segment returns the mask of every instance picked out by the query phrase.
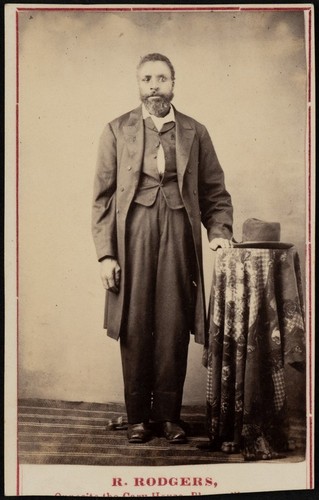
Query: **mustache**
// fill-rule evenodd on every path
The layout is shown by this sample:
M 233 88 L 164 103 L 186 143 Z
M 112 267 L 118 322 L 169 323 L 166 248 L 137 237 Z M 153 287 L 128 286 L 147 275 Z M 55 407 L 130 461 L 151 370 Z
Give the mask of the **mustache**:
M 148 94 L 144 94 L 143 96 L 144 98 L 155 97 L 165 98 L 167 96 L 162 95 L 164 94 L 158 93 L 152 93 Z

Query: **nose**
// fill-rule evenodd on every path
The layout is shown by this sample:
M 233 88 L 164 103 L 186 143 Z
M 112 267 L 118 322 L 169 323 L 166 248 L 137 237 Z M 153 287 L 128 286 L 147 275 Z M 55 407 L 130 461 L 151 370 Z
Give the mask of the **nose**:
M 152 78 L 150 81 L 150 90 L 155 91 L 159 89 L 159 85 L 157 80 Z

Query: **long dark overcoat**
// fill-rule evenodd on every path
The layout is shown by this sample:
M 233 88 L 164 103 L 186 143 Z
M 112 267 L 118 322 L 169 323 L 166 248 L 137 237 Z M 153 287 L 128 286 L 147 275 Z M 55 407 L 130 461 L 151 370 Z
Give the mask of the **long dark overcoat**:
M 124 304 L 124 296 L 127 291 L 125 285 L 125 240 L 127 215 L 137 189 L 143 160 L 144 144 L 144 129 L 141 105 L 136 109 L 127 113 L 107 124 L 100 139 L 96 172 L 94 184 L 94 195 L 92 215 L 92 232 L 99 260 L 106 256 L 112 256 L 117 259 L 121 269 L 121 280 L 119 294 L 106 292 L 105 317 L 104 325 L 109 336 L 116 339 L 119 337 L 122 320 L 125 315 Z M 230 195 L 225 189 L 224 176 L 209 135 L 205 127 L 193 119 L 175 110 L 176 128 L 176 163 L 179 187 L 192 230 L 197 262 L 197 267 L 195 320 L 192 332 L 195 336 L 195 342 L 204 343 L 206 332 L 206 317 L 203 279 L 201 221 L 207 229 L 209 242 L 215 237 L 229 238 L 232 234 L 232 205 Z M 143 286 L 143 276 L 141 276 L 141 286 Z

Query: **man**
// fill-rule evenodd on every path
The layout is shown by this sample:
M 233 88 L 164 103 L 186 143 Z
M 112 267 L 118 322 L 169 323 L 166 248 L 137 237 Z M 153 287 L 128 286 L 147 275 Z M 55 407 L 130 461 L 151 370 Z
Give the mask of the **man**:
M 224 176 L 206 128 L 193 119 L 177 111 L 172 105 L 175 71 L 168 57 L 154 53 L 142 58 L 136 71 L 142 105 L 107 124 L 101 136 L 94 187 L 93 218 L 92 231 L 101 268 L 101 279 L 106 290 L 105 325 L 109 336 L 120 340 L 126 405 L 128 420 L 128 442 L 146 442 L 151 436 L 149 420 L 157 421 L 169 443 L 184 443 L 187 435 L 179 423 L 190 333 L 194 333 L 196 342 L 204 343 L 206 330 L 201 241 L 201 222 L 207 227 L 210 249 L 229 248 L 232 231 L 232 209 L 231 198 L 224 186 Z

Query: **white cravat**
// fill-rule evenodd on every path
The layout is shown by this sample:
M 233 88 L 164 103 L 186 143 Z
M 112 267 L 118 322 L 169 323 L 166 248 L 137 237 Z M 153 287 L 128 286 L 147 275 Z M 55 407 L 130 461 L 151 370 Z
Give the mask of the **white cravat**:
M 150 117 L 159 133 L 162 128 L 164 124 L 170 122 L 175 121 L 175 117 L 174 108 L 171 106 L 168 114 L 163 117 L 159 117 L 152 115 L 148 112 L 146 108 L 143 103 L 142 107 L 142 111 L 143 119 Z M 160 142 L 157 155 L 157 167 L 159 174 L 163 174 L 165 170 L 165 162 L 164 151 L 161 142 Z

